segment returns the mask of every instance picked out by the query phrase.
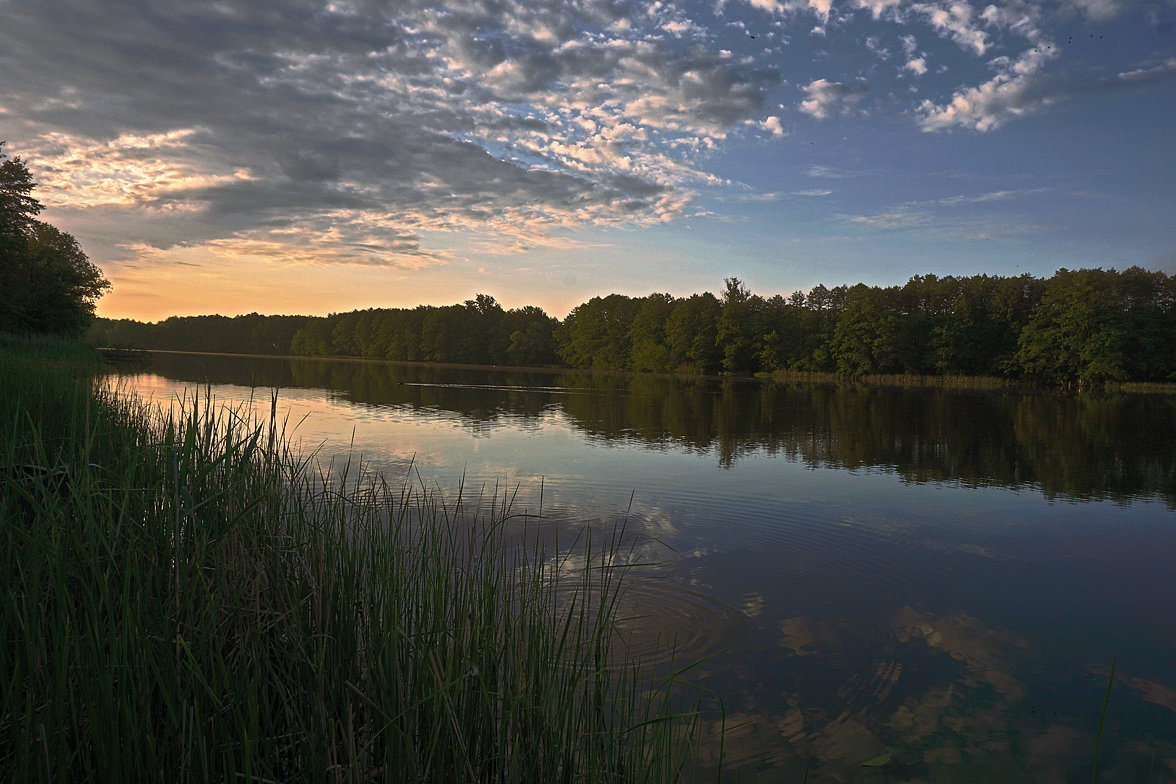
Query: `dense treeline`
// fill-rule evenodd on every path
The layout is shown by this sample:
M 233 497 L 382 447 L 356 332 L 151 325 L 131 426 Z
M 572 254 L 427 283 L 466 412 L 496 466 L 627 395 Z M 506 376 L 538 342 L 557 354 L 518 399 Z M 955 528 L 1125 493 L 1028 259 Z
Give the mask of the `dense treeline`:
M 290 352 L 296 355 L 344 355 L 396 360 L 539 366 L 556 364 L 554 333 L 558 321 L 533 305 L 506 311 L 491 296 L 480 294 L 463 304 L 442 307 L 422 306 L 411 309 L 371 309 L 311 319 L 293 339 Z
M 320 317 L 247 315 L 235 317 L 213 316 L 173 317 L 157 323 L 98 319 L 89 333 L 90 342 L 105 346 L 190 351 L 313 356 L 348 356 L 410 361 L 542 366 L 559 364 L 554 335 L 559 322 L 535 306 L 505 311 L 491 296 L 481 294 L 463 304 L 442 307 L 420 306 L 410 309 L 369 309 Z
M 617 294 L 593 298 L 573 309 L 561 323 L 534 306 L 506 311 L 491 297 L 481 294 L 459 306 L 375 309 L 318 317 L 197 317 L 144 325 L 128 321 L 96 323 L 91 339 L 109 345 L 320 356 L 335 355 L 423 361 L 575 367 L 657 372 L 724 373 L 807 371 L 848 375 L 899 374 L 1025 377 L 1049 383 L 1176 380 L 1176 278 L 1134 267 L 1126 270 L 1061 270 L 1047 280 L 1030 276 L 912 277 L 904 286 L 817 286 L 807 293 L 767 297 L 752 294 L 737 278 L 727 279 L 721 296 L 706 293 L 680 298 L 658 293 L 636 298 Z
M 171 317 L 157 323 L 147 323 L 126 319 L 96 319 L 89 332 L 88 341 L 104 347 L 138 348 L 201 352 L 287 355 L 295 335 L 308 324 L 308 316 L 262 315 L 253 313 L 235 317 L 215 315 L 183 317 Z
M 557 333 L 561 358 L 571 366 L 660 371 L 729 372 L 815 371 L 857 376 L 868 374 L 976 375 L 1004 377 L 1027 376 L 1050 382 L 1170 379 L 1176 374 L 1176 358 L 1171 339 L 1176 333 L 1176 279 L 1133 267 L 1123 272 L 1098 270 L 1060 271 L 1047 281 L 1031 277 L 957 277 L 916 276 L 900 287 L 817 286 L 809 292 L 766 298 L 751 294 L 736 278 L 728 279 L 721 299 L 707 293 L 679 300 L 662 293 L 636 299 L 617 295 L 594 298 L 571 311 Z

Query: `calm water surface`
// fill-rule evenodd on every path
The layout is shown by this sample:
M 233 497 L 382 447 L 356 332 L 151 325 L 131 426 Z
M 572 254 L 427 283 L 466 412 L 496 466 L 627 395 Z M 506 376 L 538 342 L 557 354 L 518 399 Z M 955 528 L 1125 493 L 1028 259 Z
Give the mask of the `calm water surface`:
M 127 380 L 142 395 L 166 403 L 206 383 L 219 401 L 265 400 L 279 387 L 279 413 L 297 424 L 293 439 L 325 456 L 350 453 L 394 483 L 407 479 L 454 494 L 512 494 L 515 510 L 543 515 L 542 525 L 567 540 L 585 526 L 608 531 L 621 522 L 634 559 L 658 563 L 636 571 L 626 600 L 636 616 L 631 643 L 637 654 L 655 650 L 656 637 L 677 639 L 680 658 L 703 660 L 690 676 L 724 699 L 726 781 L 1090 782 L 1095 739 L 1112 660 L 1117 654 L 1117 671 L 1099 757 L 1098 782 L 1176 782 L 1176 399 L 1158 396 L 1087 396 L 770 384 L 746 380 L 690 380 L 576 372 L 525 372 L 365 363 L 155 355 L 151 366 Z M 885 767 L 862 766 L 884 753 L 893 758 Z

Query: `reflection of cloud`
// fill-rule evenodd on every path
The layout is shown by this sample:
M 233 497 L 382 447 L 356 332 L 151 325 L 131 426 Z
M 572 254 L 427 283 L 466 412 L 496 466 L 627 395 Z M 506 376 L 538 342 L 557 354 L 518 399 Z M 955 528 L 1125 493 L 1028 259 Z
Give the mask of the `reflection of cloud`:
M 835 625 L 829 621 L 815 622 L 806 616 L 799 616 L 779 621 L 779 646 L 799 656 L 809 656 L 827 652 L 832 648 L 837 647 L 841 641 L 841 634 Z
M 749 617 L 754 618 L 758 617 L 762 614 L 765 602 L 765 598 L 761 593 L 754 592 L 746 595 L 743 602 L 742 607 L 743 612 Z
M 1122 683 L 1139 692 L 1141 697 L 1146 701 L 1176 713 L 1176 688 L 1143 678 L 1117 673 L 1115 677 L 1116 682 Z M 1095 669 L 1096 674 L 1105 677 L 1109 676 L 1109 669 L 1105 672 Z
M 945 652 L 954 659 L 964 662 L 976 679 L 990 684 L 1009 699 L 1020 699 L 1023 695 L 1023 685 L 1011 674 L 1006 655 L 1010 653 L 1026 653 L 1029 649 L 1028 643 L 1009 632 L 985 626 L 976 618 L 965 613 L 942 617 L 934 617 L 908 606 L 897 612 L 892 622 L 896 637 L 901 643 L 920 639 L 930 647 Z

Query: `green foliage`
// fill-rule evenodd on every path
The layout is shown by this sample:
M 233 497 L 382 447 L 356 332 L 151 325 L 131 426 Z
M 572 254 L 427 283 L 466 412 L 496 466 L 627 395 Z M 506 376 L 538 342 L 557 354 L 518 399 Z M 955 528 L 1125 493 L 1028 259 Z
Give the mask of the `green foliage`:
M 721 305 L 717 298 L 708 292 L 677 301 L 666 322 L 667 345 L 670 353 L 669 368 L 676 371 L 685 369 L 696 373 L 709 374 L 717 372 L 719 365 L 719 354 L 717 338 L 717 326 Z
M 1161 380 L 1173 377 L 1176 367 L 1171 362 L 1173 329 L 1176 325 L 1176 282 L 1161 273 L 1150 273 L 1138 268 L 1132 268 L 1122 273 L 1100 270 L 1061 270 L 1047 282 L 1040 302 L 1020 335 L 1017 359 L 1027 374 L 1053 382 L 1094 382 L 1131 380 Z
M 629 337 L 631 345 L 630 368 L 636 371 L 666 372 L 672 369 L 666 327 L 674 308 L 674 300 L 671 295 L 653 293 L 644 299 L 630 326 Z
M 96 266 L 90 262 L 74 237 L 34 218 L 43 207 L 31 194 L 35 187 L 30 173 L 19 157 L 8 159 L 0 149 L 0 331 L 28 333 L 54 333 L 75 336 L 82 334 L 93 317 L 95 302 L 110 286 Z
M 573 309 L 561 323 L 534 306 L 506 311 L 488 294 L 452 306 L 354 311 L 322 317 L 264 316 L 171 318 L 157 324 L 97 320 L 89 339 L 101 345 L 197 351 L 363 357 L 407 361 L 548 366 L 684 373 L 824 372 L 853 377 L 888 375 L 986 376 L 1009 379 L 1027 377 L 1054 384 L 1176 380 L 1176 280 L 1162 273 L 1133 268 L 1126 270 L 1060 270 L 1053 278 L 977 276 L 915 276 L 902 286 L 814 286 L 809 292 L 766 298 L 751 293 L 738 278 L 727 278 L 721 298 L 708 292 L 678 299 L 665 292 L 638 298 L 617 294 L 593 298 Z
M 853 376 L 873 373 L 892 373 L 900 370 L 896 351 L 898 339 L 898 318 L 890 292 L 857 284 L 848 291 L 844 310 L 837 321 L 830 349 L 838 372 Z
M 506 327 L 509 332 L 509 341 L 506 352 L 508 362 L 513 365 L 534 367 L 552 365 L 556 363 L 556 346 L 554 334 L 559 322 L 545 313 L 542 309 L 534 306 L 526 306 L 519 309 L 508 311 L 505 319 Z
M 727 372 L 753 372 L 759 369 L 757 346 L 758 330 L 758 319 L 764 300 L 754 295 L 736 278 L 727 278 L 725 282 L 725 288 L 722 298 L 722 305 L 716 327 L 716 340 L 721 356 L 721 368 Z
M 641 300 L 617 294 L 604 297 L 595 297 L 573 309 L 560 325 L 556 337 L 559 356 L 568 366 L 627 369 L 631 361 L 631 325 L 641 307 Z

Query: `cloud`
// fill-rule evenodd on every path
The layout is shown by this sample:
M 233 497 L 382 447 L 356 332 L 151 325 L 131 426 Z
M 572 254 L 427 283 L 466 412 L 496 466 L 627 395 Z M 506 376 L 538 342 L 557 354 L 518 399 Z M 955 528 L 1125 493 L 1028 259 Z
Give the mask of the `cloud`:
M 1035 189 L 1007 190 L 985 192 L 980 194 L 951 196 L 936 200 L 935 204 L 946 206 L 969 205 L 1013 200 L 1036 195 L 1046 192 L 1046 188 L 1037 188 Z
M 929 222 L 929 216 L 922 212 L 902 211 L 897 211 L 864 216 L 846 216 L 849 222 L 871 228 L 893 230 L 922 226 Z
M 857 7 L 869 10 L 874 20 L 893 15 L 899 8 L 903 4 L 904 0 L 856 0 Z
M 917 39 L 914 35 L 904 35 L 901 39 L 904 54 L 908 60 L 902 68 L 918 76 L 922 76 L 926 74 L 927 70 L 927 66 L 925 57 L 919 54 Z
M 837 112 L 848 113 L 868 91 L 868 87 L 864 81 L 852 87 L 839 82 L 830 82 L 824 79 L 818 79 L 801 88 L 806 96 L 799 107 L 802 111 L 818 119 L 824 119 Z
M 761 127 L 776 137 L 784 136 L 785 132 L 780 119 L 778 116 L 773 115 L 764 119 L 761 124 Z
M 949 38 L 962 48 L 970 51 L 977 55 L 984 55 L 988 48 L 988 35 L 978 26 L 978 19 L 972 6 L 968 3 L 961 0 L 950 0 L 945 2 L 933 3 L 914 3 L 910 7 L 923 17 L 941 36 Z
M 1121 9 L 1122 5 L 1118 0 L 1067 0 L 1066 4 L 1070 5 L 1076 8 L 1091 21 L 1100 22 L 1108 20 L 1117 15 Z
M 1159 65 L 1146 68 L 1138 68 L 1117 74 L 1118 81 L 1125 84 L 1140 84 L 1170 78 L 1176 75 L 1176 57 L 1167 59 Z
M 700 165 L 734 130 L 755 122 L 779 136 L 780 126 L 762 118 L 766 93 L 780 80 L 772 71 L 714 50 L 706 32 L 675 6 L 613 0 L 433 3 L 403 0 L 391 5 L 370 0 L 325 5 L 307 0 L 224 0 L 214 4 L 145 0 L 39 0 L 35 3 L 5 3 L 5 28 L 0 33 L 0 102 L 31 134 L 13 142 L 42 182 L 41 198 L 62 213 L 108 210 L 122 229 L 132 230 L 132 212 L 142 217 L 183 214 L 173 228 L 183 243 L 251 243 L 254 250 L 293 236 L 306 247 L 330 246 L 329 257 L 367 263 L 417 254 L 426 231 L 491 232 L 510 245 L 586 224 L 628 224 L 669 220 L 685 211 L 697 186 L 714 180 Z M 166 246 L 156 232 L 139 224 L 142 236 L 125 238 L 133 248 Z
M 918 110 L 918 122 L 923 131 L 936 131 L 959 127 L 983 132 L 995 130 L 1011 119 L 1022 116 L 1056 102 L 1061 95 L 1043 90 L 1034 77 L 1048 59 L 1056 56 L 1056 50 L 1039 46 L 1024 52 L 1015 60 L 1004 58 L 993 61 L 998 70 L 998 74 L 983 84 L 958 90 L 946 104 L 936 104 L 929 99 L 923 101 Z
M 810 12 L 823 22 L 829 20 L 832 9 L 832 0 L 743 0 L 748 6 L 776 17 L 786 17 L 793 16 L 802 11 Z

